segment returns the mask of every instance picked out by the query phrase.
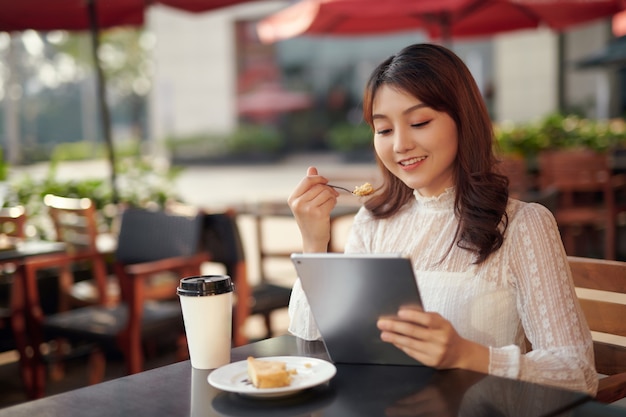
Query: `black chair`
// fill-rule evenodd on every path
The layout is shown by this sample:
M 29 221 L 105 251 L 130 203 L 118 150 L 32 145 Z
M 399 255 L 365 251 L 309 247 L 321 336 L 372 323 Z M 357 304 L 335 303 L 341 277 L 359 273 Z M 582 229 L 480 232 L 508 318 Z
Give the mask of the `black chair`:
M 204 215 L 203 237 L 202 241 L 213 262 L 223 263 L 234 281 L 237 300 L 235 304 L 234 319 L 233 318 L 235 344 L 239 345 L 247 342 L 243 332 L 246 319 L 250 316 L 259 314 L 264 317 L 267 331 L 266 337 L 271 337 L 272 330 L 270 320 L 270 316 L 273 311 L 287 307 L 291 294 L 291 288 L 286 287 L 264 281 L 256 285 L 250 285 L 246 271 L 245 257 L 240 233 L 237 221 L 237 211 L 230 209 L 223 213 L 209 214 Z
M 41 323 L 41 330 L 46 340 L 62 338 L 71 342 L 73 346 L 87 346 L 90 351 L 89 382 L 96 383 L 103 379 L 106 353 L 111 351 L 122 352 L 129 375 L 143 370 L 143 350 L 147 340 L 163 340 L 169 337 L 179 343 L 184 341 L 184 327 L 180 305 L 175 289 L 181 277 L 200 274 L 201 265 L 209 258 L 198 246 L 202 219 L 199 215 L 190 217 L 170 214 L 160 211 L 151 211 L 136 209 L 128 209 L 123 212 L 113 268 L 121 289 L 121 303 L 113 306 L 98 305 L 78 308 L 44 317 Z M 187 354 L 186 344 L 179 345 L 179 359 L 185 359 Z M 146 291 L 146 283 L 152 283 L 162 290 Z M 45 381 L 38 381 L 38 392 L 43 395 Z M 45 359 L 39 355 L 39 366 L 44 366 Z M 152 293 L 156 299 L 147 299 L 146 293 Z

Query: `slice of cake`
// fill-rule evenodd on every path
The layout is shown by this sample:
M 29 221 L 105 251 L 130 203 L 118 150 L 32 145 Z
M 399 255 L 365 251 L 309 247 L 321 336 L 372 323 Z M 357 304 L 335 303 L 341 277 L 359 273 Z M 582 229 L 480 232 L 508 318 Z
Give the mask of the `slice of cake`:
M 287 371 L 285 362 L 278 361 L 258 360 L 252 357 L 247 357 L 247 367 L 248 375 L 253 384 L 257 388 L 275 388 L 289 386 L 291 382 L 291 373 Z
M 373 187 L 370 183 L 367 182 L 360 186 L 356 186 L 353 192 L 354 195 L 359 196 L 366 196 L 371 194 L 375 191 Z

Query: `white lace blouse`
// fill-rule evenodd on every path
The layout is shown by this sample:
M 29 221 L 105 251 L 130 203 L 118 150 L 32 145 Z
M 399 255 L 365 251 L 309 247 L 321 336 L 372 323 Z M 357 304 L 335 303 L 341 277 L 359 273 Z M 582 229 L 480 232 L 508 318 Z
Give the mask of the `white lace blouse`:
M 436 311 L 450 321 L 461 336 L 490 347 L 489 374 L 554 385 L 595 395 L 597 384 L 591 335 L 575 294 L 570 271 L 555 220 L 549 210 L 538 204 L 530 204 L 511 199 L 507 209 L 509 224 L 502 247 L 479 266 L 474 265 L 475 255 L 454 245 L 446 257 L 446 251 L 451 247 L 458 221 L 453 212 L 454 191 L 452 187 L 438 197 L 423 197 L 418 194 L 395 215 L 386 219 L 374 219 L 363 207 L 356 215 L 345 249 L 346 253 L 401 253 L 411 258 L 426 311 Z M 298 279 L 294 284 L 289 309 L 290 321 L 289 332 L 308 341 L 321 338 Z M 532 351 L 526 353 L 524 336 L 532 343 Z

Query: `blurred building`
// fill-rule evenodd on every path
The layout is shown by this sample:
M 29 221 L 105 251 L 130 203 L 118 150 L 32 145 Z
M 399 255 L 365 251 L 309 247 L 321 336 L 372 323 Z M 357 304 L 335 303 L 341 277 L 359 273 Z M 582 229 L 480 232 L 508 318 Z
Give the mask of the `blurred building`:
M 202 131 L 227 132 L 235 128 L 239 122 L 236 99 L 240 88 L 238 74 L 241 70 L 241 49 L 246 48 L 265 60 L 270 53 L 280 71 L 283 82 L 309 89 L 321 106 L 348 105 L 347 113 L 342 113 L 340 117 L 351 117 L 349 106 L 358 107 L 362 88 L 369 73 L 378 62 L 409 43 L 429 41 L 419 31 L 386 36 L 349 38 L 303 37 L 277 43 L 261 50 L 242 45 L 238 32 L 244 23 L 249 25 L 286 5 L 285 1 L 258 1 L 209 13 L 196 15 L 155 7 L 150 10 L 148 28 L 156 34 L 154 86 L 150 100 L 150 137 L 157 140 L 170 136 L 193 134 Z M 611 20 L 607 19 L 579 27 L 560 35 L 547 29 L 529 30 L 504 34 L 485 39 L 453 41 L 452 47 L 468 64 L 486 98 L 494 120 L 528 121 L 558 110 L 581 112 L 590 117 L 612 117 L 622 114 L 622 98 L 610 92 L 617 89 L 616 72 L 605 69 L 581 70 L 575 67 L 574 62 L 602 48 L 611 38 Z
M 162 7 L 151 7 L 148 13 L 147 28 L 156 35 L 157 44 L 154 50 L 154 82 L 149 104 L 150 136 L 158 140 L 171 135 L 183 135 L 194 134 L 202 131 L 225 132 L 232 130 L 237 125 L 236 98 L 236 77 L 237 73 L 235 25 L 238 20 L 258 19 L 274 11 L 285 3 L 269 1 L 259 1 L 227 8 L 207 13 L 193 14 Z

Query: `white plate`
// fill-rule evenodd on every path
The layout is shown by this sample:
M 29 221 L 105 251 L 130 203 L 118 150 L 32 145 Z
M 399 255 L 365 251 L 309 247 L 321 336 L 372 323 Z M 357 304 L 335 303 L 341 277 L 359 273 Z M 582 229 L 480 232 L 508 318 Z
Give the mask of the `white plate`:
M 330 362 L 316 358 L 292 356 L 278 356 L 272 357 L 256 358 L 259 359 L 286 362 L 287 371 L 294 369 L 298 372 L 292 375 L 291 383 L 288 387 L 272 388 L 257 388 L 253 386 L 248 377 L 246 360 L 241 361 L 222 366 L 209 374 L 208 381 L 214 387 L 225 391 L 238 393 L 243 395 L 261 397 L 277 397 L 291 395 L 305 389 L 319 385 L 328 381 L 336 374 L 336 367 Z

